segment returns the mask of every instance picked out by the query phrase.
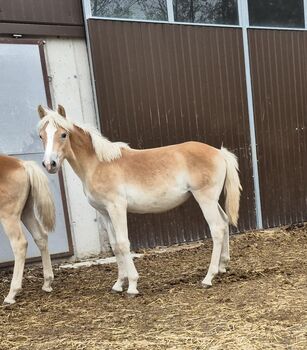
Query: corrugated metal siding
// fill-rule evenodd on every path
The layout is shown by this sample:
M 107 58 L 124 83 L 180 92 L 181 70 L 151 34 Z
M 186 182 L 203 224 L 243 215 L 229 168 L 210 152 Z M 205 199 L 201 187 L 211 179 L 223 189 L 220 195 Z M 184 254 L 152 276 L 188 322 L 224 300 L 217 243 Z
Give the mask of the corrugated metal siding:
M 189 140 L 197 140 L 219 147 L 223 144 L 239 156 L 241 175 L 244 190 L 241 206 L 240 230 L 254 228 L 255 224 L 254 193 L 253 189 L 247 105 L 246 101 L 242 35 L 240 29 L 202 27 L 161 24 L 89 20 L 89 28 L 97 93 L 102 129 L 105 135 L 112 139 L 126 141 L 134 148 L 145 148 L 177 143 Z M 170 244 L 204 238 L 204 220 L 198 207 L 192 199 L 185 205 L 165 214 L 137 216 L 129 214 L 129 229 L 133 247 L 143 247 Z
M 25 37 L 51 37 L 49 36 L 58 37 L 81 38 L 85 37 L 85 33 L 84 26 L 66 25 L 52 25 L 54 24 L 48 25 L 44 24 L 12 23 L 0 23 L 0 35 L 5 36 L 11 36 L 15 34 L 19 34 Z
M 0 22 L 15 22 L 24 23 L 47 24 L 70 25 L 83 25 L 82 3 L 81 0 L 45 0 L 41 1 L 37 0 L 0 0 Z
M 300 31 L 249 30 L 251 67 L 253 86 L 255 121 L 259 163 L 260 186 L 262 199 L 263 219 L 265 227 L 272 227 L 285 224 L 299 222 L 307 220 L 307 135 L 306 131 L 307 123 L 307 101 L 306 97 L 307 75 L 307 33 Z
M 25 36 L 42 36 L 83 37 L 85 36 L 82 6 L 81 0 L 7 0 L 0 0 L 0 34 L 8 36 L 15 34 L 19 34 Z

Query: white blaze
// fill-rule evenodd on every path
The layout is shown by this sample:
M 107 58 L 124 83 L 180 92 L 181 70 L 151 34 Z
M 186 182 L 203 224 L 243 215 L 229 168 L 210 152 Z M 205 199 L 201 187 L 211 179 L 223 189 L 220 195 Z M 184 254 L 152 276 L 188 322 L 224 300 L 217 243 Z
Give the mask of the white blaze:
M 57 130 L 54 125 L 53 125 L 49 123 L 48 124 L 46 128 L 47 140 L 46 147 L 45 151 L 44 160 L 46 163 L 50 163 L 52 152 L 53 154 L 53 149 L 54 137 L 56 130 Z

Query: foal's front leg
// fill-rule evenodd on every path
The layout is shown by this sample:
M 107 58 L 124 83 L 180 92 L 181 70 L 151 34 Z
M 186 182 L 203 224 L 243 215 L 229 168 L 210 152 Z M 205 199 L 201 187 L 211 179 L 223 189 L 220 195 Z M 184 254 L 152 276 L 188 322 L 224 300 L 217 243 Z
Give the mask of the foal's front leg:
M 114 285 L 113 284 L 112 291 L 115 292 L 122 292 L 123 290 L 123 286 L 127 277 L 127 274 L 125 266 L 122 255 L 119 250 L 117 244 L 114 229 L 108 213 L 103 210 L 100 210 L 101 215 L 102 215 L 104 227 L 107 232 L 110 244 L 114 253 L 118 267 L 118 278 Z
M 110 204 L 107 209 L 109 215 L 114 229 L 116 244 L 116 248 L 119 253 L 122 257 L 124 266 L 126 268 L 129 285 L 127 293 L 131 295 L 135 295 L 139 293 L 137 289 L 138 274 L 131 256 L 130 249 L 130 242 L 128 238 L 127 217 L 127 210 L 125 205 L 115 204 Z

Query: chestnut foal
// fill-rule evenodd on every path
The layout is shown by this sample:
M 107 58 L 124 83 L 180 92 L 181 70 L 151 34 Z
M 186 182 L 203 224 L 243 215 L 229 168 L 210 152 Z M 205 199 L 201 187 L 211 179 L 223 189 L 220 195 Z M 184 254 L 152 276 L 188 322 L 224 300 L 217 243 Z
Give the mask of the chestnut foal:
M 41 119 L 38 126 L 39 133 L 45 148 L 43 163 L 49 173 L 57 173 L 64 159 L 68 161 L 83 183 L 84 192 L 90 204 L 104 216 L 111 245 L 117 260 L 118 268 L 118 278 L 111 290 L 122 293 L 125 279 L 129 280 L 128 294 L 133 295 L 138 294 L 137 286 L 138 274 L 131 257 L 127 226 L 127 212 L 140 213 L 157 213 L 166 211 L 178 206 L 184 202 L 192 195 L 198 203 L 209 225 L 213 242 L 211 262 L 207 274 L 202 283 L 206 287 L 211 286 L 213 277 L 219 272 L 224 273 L 229 259 L 229 224 L 237 225 L 241 186 L 238 174 L 238 164 L 235 155 L 222 147 L 220 150 L 199 142 L 191 142 L 152 149 L 136 150 L 121 142 L 111 142 L 100 134 L 96 129 L 75 124 L 66 118 L 66 114 L 63 106 L 58 106 L 57 112 L 38 106 L 38 112 Z M 226 194 L 226 214 L 218 202 L 223 187 Z
M 55 209 L 51 193 L 48 184 L 48 180 L 46 176 L 36 163 L 31 161 L 24 161 L 4 155 L 0 155 L 0 221 L 3 226 L 5 232 L 9 239 L 15 258 L 14 270 L 9 293 L 5 299 L 3 304 L 11 304 L 15 303 L 15 297 L 22 287 L 22 279 L 27 247 L 27 242 L 23 232 L 21 222 L 23 222 L 33 237 L 41 253 L 44 273 L 44 283 L 42 289 L 48 293 L 52 290 L 51 285 L 53 278 L 53 274 L 50 256 L 48 250 L 48 239 L 47 232 L 53 230 L 55 223 Z

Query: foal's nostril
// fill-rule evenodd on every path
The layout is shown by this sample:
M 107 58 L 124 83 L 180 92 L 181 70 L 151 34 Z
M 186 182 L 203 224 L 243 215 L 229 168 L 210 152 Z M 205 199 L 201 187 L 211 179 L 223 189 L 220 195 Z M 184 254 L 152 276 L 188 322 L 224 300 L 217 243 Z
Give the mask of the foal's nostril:
M 53 168 L 56 167 L 56 163 L 53 159 L 53 162 L 52 160 L 50 164 Z
M 42 161 L 43 168 L 44 166 L 46 168 L 44 161 Z

